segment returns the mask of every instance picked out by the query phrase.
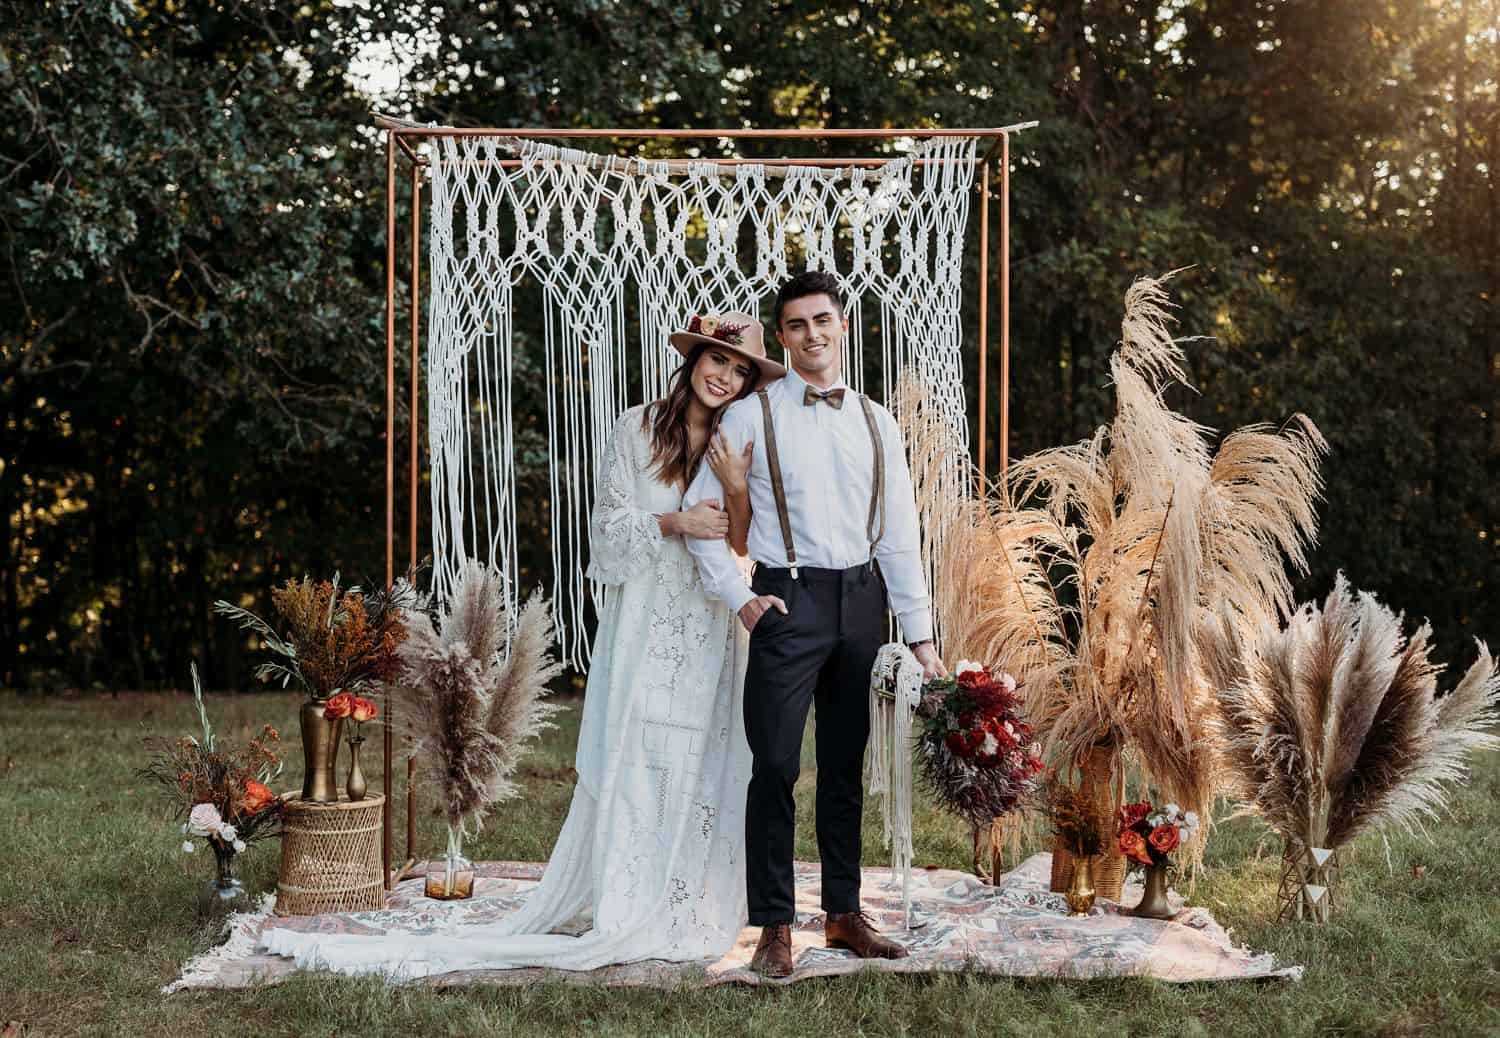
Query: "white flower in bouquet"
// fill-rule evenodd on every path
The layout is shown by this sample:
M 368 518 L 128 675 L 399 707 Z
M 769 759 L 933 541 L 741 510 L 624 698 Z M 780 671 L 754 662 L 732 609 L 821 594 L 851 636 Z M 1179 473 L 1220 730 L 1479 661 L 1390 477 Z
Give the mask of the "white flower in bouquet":
M 182 844 L 182 851 L 185 853 L 193 853 L 196 849 L 196 845 L 194 841 L 190 840 L 185 840 Z
M 1181 814 L 1181 810 L 1178 804 L 1172 803 L 1168 803 L 1164 808 L 1163 813 L 1169 818 L 1176 818 Z
M 980 751 L 984 755 L 994 755 L 998 750 L 998 743 L 992 733 L 986 733 Z
M 960 660 L 954 669 L 953 673 L 955 677 L 962 674 L 972 671 L 984 671 L 984 665 L 976 661 L 966 660 Z
M 188 819 L 188 831 L 193 835 L 206 837 L 217 834 L 224 823 L 215 805 L 208 803 L 201 803 L 193 806 Z
M 218 831 L 218 835 L 223 842 L 232 844 L 238 841 L 238 833 L 235 826 L 226 823 L 221 825 Z
M 240 853 L 246 850 L 247 845 L 243 840 L 235 839 L 232 843 L 233 848 L 236 853 Z
M 1013 675 L 1003 672 L 996 678 L 996 683 L 1003 688 L 1007 694 L 1015 693 L 1017 682 Z

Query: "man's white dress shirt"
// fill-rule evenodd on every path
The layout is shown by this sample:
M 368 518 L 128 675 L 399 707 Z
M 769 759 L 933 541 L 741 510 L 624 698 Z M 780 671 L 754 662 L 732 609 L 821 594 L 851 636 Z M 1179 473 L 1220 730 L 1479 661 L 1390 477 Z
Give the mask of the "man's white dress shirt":
M 767 387 L 797 566 L 843 569 L 867 562 L 871 556 L 867 526 L 874 474 L 872 441 L 862 406 L 856 394 L 841 381 L 831 387 L 847 390 L 841 410 L 824 403 L 804 404 L 807 382 L 793 370 Z M 889 603 L 909 644 L 929 640 L 932 632 L 929 597 L 920 559 L 918 520 L 912 484 L 899 427 L 888 411 L 872 401 L 885 455 L 884 533 L 874 551 L 887 585 Z M 747 480 L 752 516 L 748 539 L 749 558 L 770 567 L 787 567 L 788 562 L 769 471 L 760 399 L 754 394 L 727 407 L 720 426 L 730 450 L 739 453 L 750 440 L 755 444 Z M 754 596 L 724 540 L 686 538 L 707 592 L 737 611 Z M 705 461 L 683 499 L 684 510 L 708 498 L 724 503 L 723 486 Z

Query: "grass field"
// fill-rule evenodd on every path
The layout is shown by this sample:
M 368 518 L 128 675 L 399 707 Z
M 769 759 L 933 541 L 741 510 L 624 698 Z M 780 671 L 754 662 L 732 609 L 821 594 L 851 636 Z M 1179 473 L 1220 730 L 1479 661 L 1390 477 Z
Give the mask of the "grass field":
M 1025 982 L 971 975 L 852 977 L 804 982 L 785 989 L 611 990 L 548 984 L 525 988 L 406 989 L 327 975 L 302 974 L 276 989 L 158 994 L 187 958 L 216 943 L 216 925 L 195 915 L 195 896 L 212 867 L 207 854 L 181 855 L 180 837 L 135 771 L 144 761 L 143 734 L 193 732 L 197 725 L 191 697 L 152 695 L 25 700 L 0 692 L 0 1025 L 17 1020 L 22 1034 L 235 1035 L 479 1034 L 1052 1035 L 1500 1034 L 1500 758 L 1480 759 L 1474 780 L 1430 838 L 1392 836 L 1387 850 L 1379 836 L 1366 836 L 1346 852 L 1336 922 L 1326 927 L 1276 925 L 1272 918 L 1278 848 L 1254 819 L 1235 819 L 1216 828 L 1195 894 L 1244 943 L 1307 967 L 1302 983 L 1174 986 L 1145 981 Z M 525 797 L 501 808 L 471 849 L 474 857 L 545 860 L 568 805 L 578 712 L 575 704 L 524 767 Z M 297 757 L 294 696 L 210 696 L 209 709 L 220 733 L 244 738 L 266 720 L 280 727 Z M 969 858 L 965 832 L 947 818 L 927 814 L 918 819 L 917 863 L 963 868 Z M 277 845 L 267 842 L 241 858 L 240 872 L 254 893 L 274 887 Z M 813 761 L 809 753 L 799 788 L 798 857 L 816 858 L 811 819 Z M 878 822 L 867 812 L 866 861 L 880 863 Z M 437 824 L 422 818 L 420 850 L 441 847 Z M 372 755 L 371 787 L 379 789 L 379 753 Z M 301 764 L 293 761 L 282 787 L 294 784 Z

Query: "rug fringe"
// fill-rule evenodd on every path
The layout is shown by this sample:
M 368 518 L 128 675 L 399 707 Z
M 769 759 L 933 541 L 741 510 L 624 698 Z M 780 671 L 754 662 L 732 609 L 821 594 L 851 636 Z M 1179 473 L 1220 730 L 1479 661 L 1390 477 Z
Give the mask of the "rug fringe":
M 222 932 L 228 933 L 228 939 L 208 951 L 189 960 L 184 967 L 182 975 L 175 981 L 161 988 L 161 994 L 170 995 L 185 988 L 211 986 L 226 965 L 254 954 L 261 925 L 274 909 L 276 898 L 275 893 L 265 893 L 252 911 L 232 913 L 224 922 Z

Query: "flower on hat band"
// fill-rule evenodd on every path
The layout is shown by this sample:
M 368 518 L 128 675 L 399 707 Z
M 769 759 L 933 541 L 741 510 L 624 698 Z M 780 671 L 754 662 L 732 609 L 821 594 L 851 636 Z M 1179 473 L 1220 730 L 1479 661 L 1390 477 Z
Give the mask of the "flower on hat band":
M 730 345 L 739 346 L 743 345 L 743 335 L 746 325 L 727 322 L 712 316 L 695 315 L 691 320 L 687 330 L 691 333 L 704 335 Z

